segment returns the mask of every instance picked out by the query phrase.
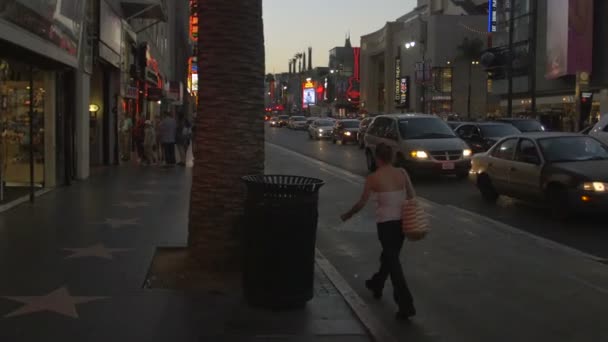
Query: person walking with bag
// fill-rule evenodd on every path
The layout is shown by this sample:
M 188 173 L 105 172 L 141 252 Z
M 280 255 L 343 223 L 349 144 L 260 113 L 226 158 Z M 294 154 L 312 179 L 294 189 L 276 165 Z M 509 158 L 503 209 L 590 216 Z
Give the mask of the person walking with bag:
M 402 227 L 402 217 L 406 201 L 415 199 L 414 189 L 408 174 L 405 170 L 393 166 L 393 152 L 390 146 L 380 143 L 376 148 L 376 160 L 377 170 L 366 179 L 364 190 L 359 201 L 353 206 L 351 210 L 341 216 L 343 221 L 347 221 L 357 213 L 364 208 L 370 197 L 374 194 L 376 202 L 376 217 L 378 238 L 382 246 L 381 263 L 379 271 L 369 280 L 365 284 L 377 300 L 381 298 L 386 279 L 390 276 L 394 291 L 394 299 L 399 309 L 396 315 L 397 319 L 406 320 L 416 314 L 412 296 L 406 282 L 399 257 L 405 238 Z
M 163 154 L 165 162 L 167 166 L 173 166 L 176 164 L 175 151 L 176 134 L 177 126 L 176 120 L 175 120 L 170 112 L 166 112 L 164 118 L 161 122 L 159 127 L 160 129 L 160 137 L 163 149 Z

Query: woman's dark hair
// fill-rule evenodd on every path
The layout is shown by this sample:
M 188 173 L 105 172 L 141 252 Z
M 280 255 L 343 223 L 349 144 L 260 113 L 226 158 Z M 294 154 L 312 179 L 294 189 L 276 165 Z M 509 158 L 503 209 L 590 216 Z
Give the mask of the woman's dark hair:
M 392 163 L 393 156 L 392 149 L 391 147 L 386 144 L 382 143 L 380 143 L 380 144 L 376 146 L 376 158 L 386 163 Z

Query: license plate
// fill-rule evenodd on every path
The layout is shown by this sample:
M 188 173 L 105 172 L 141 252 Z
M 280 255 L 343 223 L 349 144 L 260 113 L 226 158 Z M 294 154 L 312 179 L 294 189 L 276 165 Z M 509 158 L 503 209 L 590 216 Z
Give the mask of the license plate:
M 442 163 L 442 170 L 454 170 L 455 168 L 455 163 L 449 162 L 445 163 Z

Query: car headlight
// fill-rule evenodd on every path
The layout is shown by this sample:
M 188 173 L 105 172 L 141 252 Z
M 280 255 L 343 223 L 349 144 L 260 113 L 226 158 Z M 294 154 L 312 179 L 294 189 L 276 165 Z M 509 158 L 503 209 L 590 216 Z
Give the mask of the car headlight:
M 417 159 L 428 159 L 428 154 L 424 151 L 412 151 L 410 154 L 411 157 Z
M 466 157 L 470 157 L 472 154 L 472 150 L 468 149 L 464 149 L 463 152 L 463 156 Z
M 608 183 L 598 182 L 587 182 L 582 184 L 582 189 L 586 191 L 599 192 L 604 192 L 608 191 Z
M 318 131 L 319 133 L 323 133 L 323 129 L 319 129 Z
M 347 131 L 347 132 L 344 133 L 344 135 L 349 136 L 351 136 L 352 133 Z

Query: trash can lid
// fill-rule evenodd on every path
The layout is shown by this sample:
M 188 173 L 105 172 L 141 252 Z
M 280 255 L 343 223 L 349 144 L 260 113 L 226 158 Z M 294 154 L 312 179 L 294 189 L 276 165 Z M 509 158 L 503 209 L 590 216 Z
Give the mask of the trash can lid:
M 313 193 L 318 191 L 325 183 L 323 180 L 308 177 L 289 175 L 251 175 L 242 177 L 242 179 L 249 187 L 260 187 L 266 190 L 279 189 L 284 190 L 290 190 L 302 192 L 309 192 Z

